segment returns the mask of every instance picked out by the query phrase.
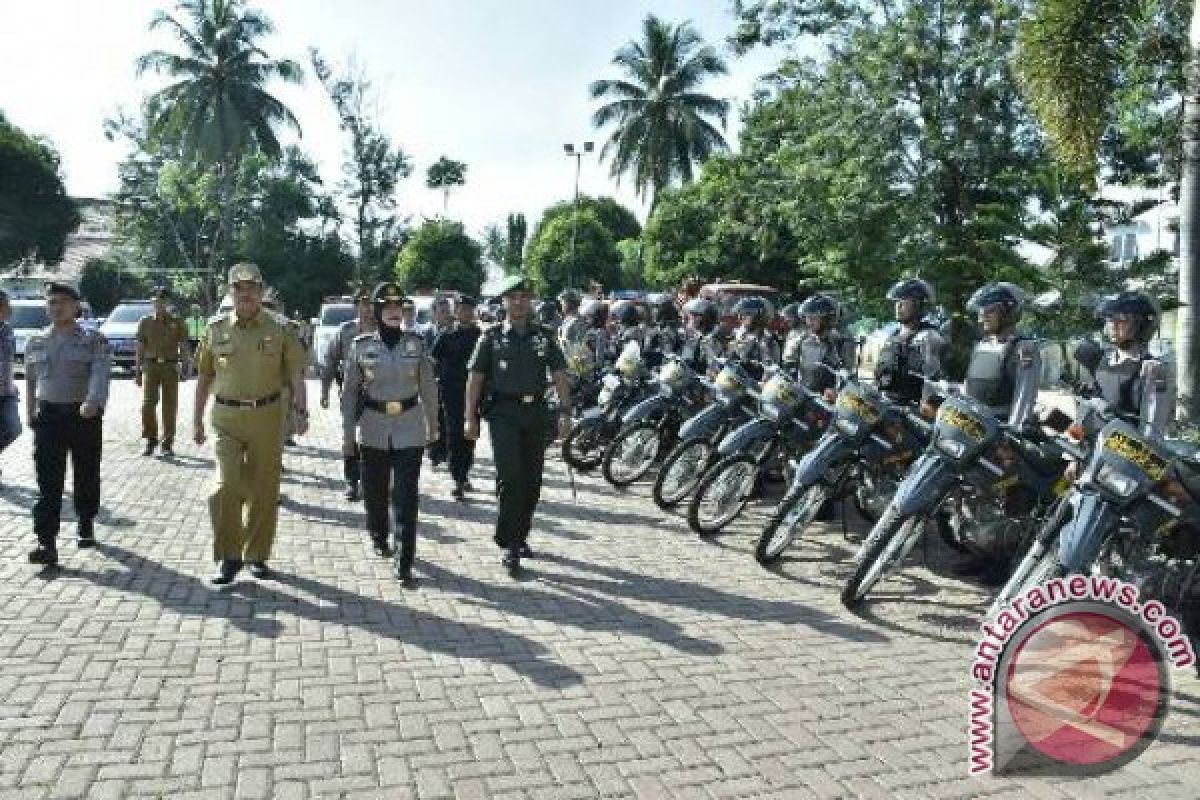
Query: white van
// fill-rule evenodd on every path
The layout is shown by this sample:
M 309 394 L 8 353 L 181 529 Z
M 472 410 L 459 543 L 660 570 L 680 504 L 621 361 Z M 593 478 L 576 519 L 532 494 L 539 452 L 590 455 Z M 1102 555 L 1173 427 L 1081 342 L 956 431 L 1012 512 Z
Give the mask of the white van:
M 12 312 L 10 322 L 15 338 L 15 362 L 19 372 L 23 364 L 25 347 L 29 337 L 50 325 L 50 321 L 46 307 L 46 302 L 44 298 L 36 299 L 14 299 L 10 301 Z

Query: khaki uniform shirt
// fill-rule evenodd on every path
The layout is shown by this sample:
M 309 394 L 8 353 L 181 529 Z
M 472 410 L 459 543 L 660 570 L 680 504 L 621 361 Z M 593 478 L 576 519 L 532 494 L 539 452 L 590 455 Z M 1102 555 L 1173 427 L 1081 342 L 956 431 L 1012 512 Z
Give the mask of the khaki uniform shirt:
M 180 344 L 188 342 L 188 334 L 184 322 L 179 318 L 168 313 L 161 320 L 154 314 L 144 316 L 139 322 L 136 335 L 140 347 L 141 363 L 165 361 L 178 361 L 180 357 Z
M 218 397 L 242 400 L 256 400 L 281 391 L 305 366 L 305 353 L 294 331 L 280 317 L 263 308 L 251 319 L 239 320 L 234 311 L 213 318 L 207 327 L 197 361 L 197 373 L 212 379 L 212 392 Z
M 430 357 L 423 336 L 414 332 L 404 332 L 394 347 L 387 347 L 377 331 L 356 337 L 346 360 L 342 398 L 344 441 L 354 441 L 356 427 L 360 430 L 359 444 L 371 448 L 386 450 L 422 447 L 438 434 L 438 390 Z M 364 399 L 384 403 L 419 398 L 415 406 L 396 414 L 363 407 L 359 417 L 360 392 Z
M 30 337 L 25 350 L 26 369 L 36 380 L 36 394 L 39 401 L 54 403 L 86 403 L 93 408 L 101 409 L 106 405 L 109 388 L 111 357 L 106 339 L 96 331 L 88 330 L 75 323 L 71 328 L 60 332 L 48 327 Z

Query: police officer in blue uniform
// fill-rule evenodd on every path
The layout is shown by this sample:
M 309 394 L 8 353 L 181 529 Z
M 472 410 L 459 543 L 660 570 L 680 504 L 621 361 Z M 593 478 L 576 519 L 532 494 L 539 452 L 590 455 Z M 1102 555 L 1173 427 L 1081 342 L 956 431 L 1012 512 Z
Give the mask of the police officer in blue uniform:
M 478 341 L 469 366 L 470 373 L 467 384 L 465 437 L 478 439 L 480 413 L 488 421 L 497 475 L 498 506 L 495 542 L 507 552 L 502 562 L 513 576 L 519 573 L 521 557 L 530 557 L 527 539 L 540 495 L 548 430 L 552 423 L 545 399 L 548 372 L 552 378 L 559 398 L 558 435 L 565 435 L 570 426 L 570 397 L 565 358 L 553 330 L 538 325 L 531 312 L 531 294 L 522 278 L 515 276 L 507 280 L 501 289 L 507 320 L 486 330 Z
M 892 300 L 895 308 L 895 318 L 900 326 L 888 338 L 881 349 L 875 368 L 875 377 L 878 387 L 893 401 L 916 406 L 929 394 L 925 380 L 937 380 L 943 377 L 942 357 L 945 341 L 935 326 L 928 321 L 927 316 L 935 301 L 934 288 L 924 280 L 914 278 L 899 281 L 887 292 L 887 299 Z

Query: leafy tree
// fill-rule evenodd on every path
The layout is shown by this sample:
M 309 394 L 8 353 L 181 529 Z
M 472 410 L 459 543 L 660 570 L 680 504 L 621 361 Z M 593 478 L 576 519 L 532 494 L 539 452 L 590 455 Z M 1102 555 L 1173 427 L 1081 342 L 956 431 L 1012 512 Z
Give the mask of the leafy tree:
M 595 127 L 615 126 L 601 152 L 601 158 L 611 157 L 611 171 L 614 178 L 630 172 L 639 197 L 649 192 L 653 203 L 661 191 L 676 181 L 691 182 L 696 164 L 727 148 L 722 131 L 729 111 L 729 102 L 701 92 L 705 79 L 728 72 L 726 64 L 712 47 L 705 44 L 690 22 L 672 25 L 651 14 L 644 19 L 641 40 L 625 44 L 611 62 L 623 71 L 623 78 L 595 80 L 589 88 L 592 99 L 607 101 L 595 111 L 592 121 Z M 716 128 L 710 118 L 719 122 L 721 129 Z
M 350 140 L 343 166 L 343 179 L 339 187 L 354 210 L 352 225 L 358 252 L 355 277 L 358 282 L 368 282 L 381 277 L 380 266 L 393 262 L 401 244 L 404 222 L 395 212 L 396 204 L 395 192 L 399 182 L 412 174 L 411 161 L 401 148 L 394 146 L 389 136 L 381 131 L 373 118 L 371 84 L 362 72 L 351 67 L 346 75 L 337 76 L 316 49 L 310 49 L 310 58 L 314 71 L 330 98 L 338 115 L 341 128 Z
M 443 220 L 427 220 L 415 230 L 400 252 L 395 265 L 396 278 L 406 290 L 431 289 L 457 290 L 478 297 L 485 277 L 482 247 L 469 236 L 461 223 Z
M 148 133 L 152 139 L 177 143 L 183 155 L 200 165 L 214 165 L 219 183 L 219 219 L 210 256 L 213 265 L 220 264 L 232 250 L 233 202 L 241 159 L 249 152 L 258 152 L 275 159 L 283 153 L 276 131 L 280 125 L 299 130 L 299 125 L 287 107 L 265 89 L 273 78 L 298 84 L 303 76 L 299 65 L 289 60 L 271 60 L 263 49 L 261 40 L 274 31 L 269 19 L 240 0 L 179 0 L 175 17 L 159 10 L 150 23 L 151 30 L 166 28 L 182 47 L 184 54 L 153 49 L 136 60 L 139 74 L 150 71 L 168 76 L 172 83 L 154 94 L 148 107 L 152 114 Z
M 87 298 L 97 316 L 105 316 L 124 298 L 144 296 L 148 293 L 150 287 L 144 277 L 138 274 L 122 271 L 120 263 L 113 259 L 92 258 L 87 261 L 82 270 L 80 280 L 80 292 Z
M 482 245 L 484 256 L 493 263 L 502 264 L 504 259 L 507 246 L 506 236 L 498 224 L 492 223 L 485 227 Z
M 37 259 L 49 264 L 58 263 L 62 258 L 67 235 L 78 227 L 80 219 L 74 204 L 67 195 L 60 174 L 58 153 L 47 143 L 29 136 L 13 125 L 0 113 L 0 269 L 7 268 L 27 259 Z
M 448 207 L 448 199 L 451 188 L 465 186 L 465 175 L 467 167 L 465 163 L 453 160 L 443 156 L 428 168 L 426 182 L 427 188 L 441 190 L 444 196 L 444 213 Z
M 621 257 L 611 233 L 591 209 L 581 209 L 575 217 L 559 215 L 542 225 L 531 241 L 525 257 L 525 273 L 542 293 L 556 293 L 569 286 L 581 287 L 592 279 L 610 288 L 620 282 Z
M 525 244 L 527 235 L 527 225 L 524 213 L 509 213 L 506 222 L 505 250 L 502 262 L 507 274 L 520 274 L 523 265 Z

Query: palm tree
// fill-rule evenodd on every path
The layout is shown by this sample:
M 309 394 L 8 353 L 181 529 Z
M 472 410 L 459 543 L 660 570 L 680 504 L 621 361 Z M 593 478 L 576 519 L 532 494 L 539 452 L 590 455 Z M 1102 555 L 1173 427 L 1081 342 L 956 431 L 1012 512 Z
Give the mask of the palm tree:
M 730 107 L 729 102 L 698 91 L 706 78 L 727 73 L 727 65 L 712 47 L 705 44 L 689 21 L 674 26 L 651 14 L 644 19 L 641 41 L 631 41 L 617 51 L 612 63 L 623 69 L 625 78 L 597 80 L 590 85 L 591 98 L 609 100 L 594 113 L 592 123 L 596 128 L 616 124 L 601 152 L 601 159 L 611 156 L 611 174 L 619 181 L 621 174 L 631 173 L 639 197 L 650 191 L 652 203 L 660 191 L 677 179 L 687 184 L 692 181 L 695 162 L 702 162 L 714 153 L 729 149 L 722 133 Z M 720 122 L 721 131 L 708 119 L 714 117 Z
M 254 149 L 275 160 L 283 153 L 275 129 L 282 124 L 299 132 L 298 122 L 287 107 L 263 88 L 274 78 L 298 84 L 302 78 L 301 66 L 290 60 L 271 60 L 258 42 L 275 29 L 269 19 L 240 0 L 178 0 L 175 16 L 159 10 L 150 22 L 150 30 L 167 29 L 182 46 L 183 54 L 156 49 L 137 58 L 138 75 L 149 72 L 167 75 L 173 82 L 150 97 L 150 132 L 154 138 L 175 143 L 185 155 L 200 164 L 214 165 L 219 176 L 221 219 L 212 248 L 212 267 L 216 267 L 218 255 L 230 253 L 233 196 L 236 176 L 244 155 Z
M 1021 31 L 1017 70 L 1032 108 L 1065 162 L 1089 179 L 1095 174 L 1097 149 L 1116 93 L 1121 57 L 1146 9 L 1140 0 L 1039 0 Z M 1176 343 L 1179 403 L 1190 423 L 1200 422 L 1200 382 L 1196 376 L 1200 361 L 1200 340 L 1196 330 L 1200 302 L 1200 208 L 1200 2 L 1192 2 L 1183 104 L 1182 155 L 1180 190 L 1180 237 L 1179 302 Z

